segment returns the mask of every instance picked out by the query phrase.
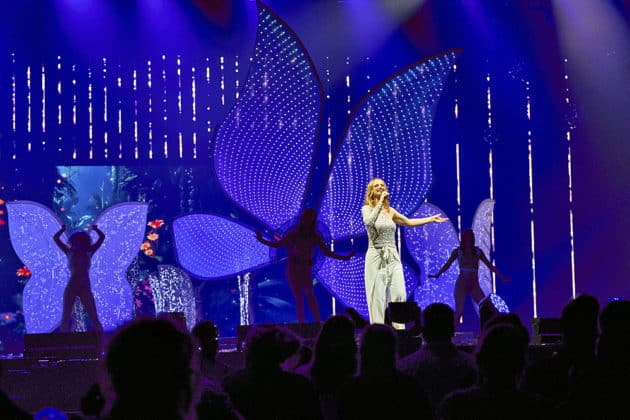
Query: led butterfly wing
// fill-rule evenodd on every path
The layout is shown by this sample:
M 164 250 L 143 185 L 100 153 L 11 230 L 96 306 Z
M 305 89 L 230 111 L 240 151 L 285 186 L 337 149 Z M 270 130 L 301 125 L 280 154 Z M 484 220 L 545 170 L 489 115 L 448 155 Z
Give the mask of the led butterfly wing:
M 486 199 L 480 203 L 476 210 L 475 214 L 473 218 L 472 229 L 474 233 L 476 246 L 481 249 L 489 260 L 491 257 L 492 231 L 493 213 L 495 201 L 490 199 Z M 491 272 L 486 265 L 480 261 L 478 271 L 479 285 L 486 296 L 493 292 L 493 285 Z
M 436 274 L 450 257 L 453 250 L 459 246 L 459 239 L 455 228 L 450 220 L 442 223 L 432 223 L 411 229 L 406 229 L 404 233 L 405 243 L 410 253 L 421 269 L 421 284 L 417 289 L 415 295 L 416 302 L 423 308 L 434 302 L 441 302 L 447 304 L 453 308 L 455 307 L 453 294 L 455 283 L 459 274 L 459 268 L 456 260 L 438 279 L 428 278 L 428 274 Z M 412 217 L 425 217 L 436 214 L 445 214 L 441 209 L 429 203 L 423 203 L 418 210 L 413 213 Z
M 27 201 L 6 202 L 8 217 L 8 224 L 11 243 L 18 257 L 31 270 L 31 276 L 23 290 L 23 311 L 27 333 L 46 333 L 51 332 L 60 324 L 62 313 L 63 294 L 70 276 L 67 264 L 67 257 L 55 243 L 53 237 L 61 227 L 61 222 L 55 214 L 44 206 L 38 203 Z M 64 233 L 61 238 L 62 242 L 68 244 L 68 235 Z
M 352 112 L 334 158 L 320 202 L 319 217 L 329 227 L 332 238 L 337 241 L 366 234 L 361 214 L 366 185 L 374 177 L 382 178 L 387 182 L 392 198 L 392 206 L 403 214 L 409 214 L 420 205 L 428 190 L 431 180 L 430 140 L 434 114 L 444 83 L 456 59 L 458 51 L 455 50 L 412 64 L 381 83 L 359 102 Z M 333 273 L 344 271 L 345 261 L 328 261 L 329 270 L 319 274 L 318 279 L 336 296 L 346 304 L 364 299 L 365 290 L 362 270 L 356 270 L 342 282 L 335 281 Z
M 90 279 L 99 319 L 105 330 L 112 330 L 132 318 L 133 293 L 126 276 L 127 269 L 138 253 L 146 230 L 148 204 L 143 203 L 129 202 L 115 205 L 107 209 L 94 222 L 105 235 L 105 241 L 92 257 L 92 262 L 90 270 Z M 97 233 L 91 230 L 90 234 L 94 243 L 97 239 Z
M 289 27 L 263 4 L 258 3 L 258 24 L 255 48 L 247 80 L 234 106 L 218 130 L 214 147 L 214 165 L 216 174 L 222 188 L 243 209 L 257 218 L 269 228 L 275 229 L 295 217 L 301 212 L 308 184 L 313 168 L 323 104 L 323 92 L 313 64 L 301 42 Z
M 173 220 L 173 235 L 176 254 L 179 264 L 194 277 L 202 280 L 219 279 L 263 267 L 271 262 L 271 253 L 269 247 L 259 242 L 250 228 L 246 226 L 221 216 L 209 214 L 192 214 Z

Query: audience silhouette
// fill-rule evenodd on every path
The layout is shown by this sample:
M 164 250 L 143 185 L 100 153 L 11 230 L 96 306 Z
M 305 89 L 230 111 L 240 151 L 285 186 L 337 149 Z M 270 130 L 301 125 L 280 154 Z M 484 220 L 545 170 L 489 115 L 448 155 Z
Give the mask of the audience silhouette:
M 454 312 L 448 305 L 441 303 L 435 303 L 428 306 L 423 313 L 423 337 L 425 342 L 419 350 L 399 361 L 398 366 L 401 371 L 415 377 L 427 393 L 433 407 L 435 408 L 446 394 L 457 389 L 466 388 L 474 385 L 477 379 L 477 366 L 473 355 L 457 348 L 451 341 L 454 335 Z
M 363 335 L 360 350 L 360 373 L 342 389 L 341 394 L 338 413 L 340 419 L 358 419 L 377 418 L 400 419 L 419 419 L 432 418 L 432 410 L 428 399 L 423 389 L 413 377 L 402 373 L 396 369 L 396 336 L 393 328 L 383 324 L 371 324 L 365 331 Z
M 278 327 L 255 326 L 250 331 L 246 341 L 246 367 L 226 377 L 223 383 L 223 389 L 228 394 L 237 410 L 247 419 L 293 419 L 297 418 L 306 419 L 320 419 L 321 415 L 315 391 L 310 380 L 301 375 L 281 370 L 281 364 L 299 348 L 299 342 L 293 333 L 286 329 Z

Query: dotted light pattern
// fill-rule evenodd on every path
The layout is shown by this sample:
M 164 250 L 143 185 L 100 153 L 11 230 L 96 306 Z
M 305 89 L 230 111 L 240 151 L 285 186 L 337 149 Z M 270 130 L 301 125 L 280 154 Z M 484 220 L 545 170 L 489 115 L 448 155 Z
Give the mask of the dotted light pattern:
M 70 276 L 67 266 L 67 258 L 54 242 L 53 236 L 61 228 L 61 222 L 54 213 L 41 204 L 25 201 L 18 201 L 7 204 L 11 243 L 20 260 L 31 270 L 32 275 L 24 289 L 23 296 L 23 307 L 27 333 L 43 333 L 50 332 L 56 328 L 61 320 L 63 293 Z M 132 292 L 126 277 L 127 268 L 137 254 L 143 238 L 146 222 L 147 205 L 143 203 L 122 203 L 105 210 L 95 222 L 106 235 L 105 241 L 92 258 L 90 273 L 91 283 L 99 318 L 105 330 L 112 330 L 132 317 Z M 64 233 L 60 239 L 67 244 L 68 235 Z M 96 241 L 96 233 L 91 231 L 92 241 Z
M 316 140 L 318 135 L 323 97 L 321 86 L 310 58 L 290 29 L 259 2 L 257 39 L 249 76 L 239 98 L 218 131 L 214 154 L 215 170 L 221 185 L 228 195 L 238 204 L 272 228 L 276 228 L 299 214 L 302 207 L 308 181 L 312 171 Z
M 192 214 L 173 220 L 173 232 L 176 256 L 180 265 L 191 275 L 202 280 L 212 280 L 234 275 L 256 269 L 270 263 L 271 255 L 269 247 L 258 242 L 252 230 L 233 221 L 217 215 L 203 214 Z
M 194 292 L 190 278 L 187 273 L 177 267 L 169 265 L 158 265 L 158 276 L 154 277 L 150 279 L 153 294 L 156 313 L 165 312 L 182 312 L 185 316 L 188 329 L 192 330 L 197 320 L 196 305 L 196 301 Z
M 365 261 L 365 255 L 357 255 L 346 262 L 329 258 L 325 258 L 322 265 L 317 273 L 317 279 L 330 293 L 343 302 L 343 304 L 356 310 L 365 318 L 369 319 L 364 279 Z M 407 265 L 403 263 L 403 271 L 405 279 L 407 293 L 410 293 L 415 287 L 417 283 L 417 275 Z
M 321 199 L 320 216 L 328 226 L 335 240 L 365 234 L 360 208 L 363 204 L 365 189 L 370 179 L 377 177 L 383 178 L 387 184 L 392 198 L 392 205 L 403 214 L 411 213 L 423 200 L 431 183 L 430 143 L 434 112 L 444 84 L 456 58 L 456 50 L 413 64 L 380 85 L 360 101 L 353 111 L 331 169 L 326 189 Z
M 455 283 L 459 274 L 459 270 L 456 262 L 437 279 L 427 278 L 428 274 L 433 274 L 437 273 L 450 256 L 453 249 L 460 245 L 457 233 L 451 221 L 442 223 L 432 223 L 410 229 L 404 230 L 405 243 L 411 255 L 421 269 L 421 285 L 416 291 L 414 298 L 421 308 L 425 308 L 430 304 L 436 302 L 444 303 L 455 308 L 453 292 Z M 425 217 L 438 213 L 445 214 L 441 209 L 429 203 L 423 203 L 417 211 L 413 213 L 411 217 Z

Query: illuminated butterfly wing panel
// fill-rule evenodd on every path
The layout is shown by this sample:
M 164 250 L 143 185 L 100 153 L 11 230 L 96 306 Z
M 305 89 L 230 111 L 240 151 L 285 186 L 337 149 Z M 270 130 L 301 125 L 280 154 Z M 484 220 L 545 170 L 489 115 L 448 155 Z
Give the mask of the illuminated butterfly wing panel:
M 237 101 L 218 131 L 214 151 L 215 170 L 221 186 L 236 203 L 271 228 L 275 229 L 298 215 L 302 208 L 310 175 L 312 171 L 320 123 L 322 103 L 322 89 L 311 60 L 295 34 L 275 15 L 259 2 L 257 38 L 249 75 Z
M 402 213 L 407 214 L 416 209 L 423 200 L 429 188 L 431 180 L 430 141 L 435 109 L 447 77 L 456 59 L 456 51 L 451 51 L 410 66 L 379 85 L 355 107 L 335 157 L 320 204 L 320 218 L 329 226 L 333 239 L 352 237 L 365 233 L 360 209 L 363 204 L 366 187 L 370 179 L 377 177 L 384 179 L 391 194 L 391 205 Z
M 491 257 L 492 231 L 493 213 L 495 201 L 490 199 L 486 199 L 479 204 L 473 218 L 472 228 L 475 236 L 475 243 L 484 253 L 489 260 Z M 493 285 L 491 273 L 488 267 L 480 261 L 478 272 L 479 284 L 486 296 L 493 292 Z
M 193 277 L 204 280 L 217 279 L 234 275 L 259 268 L 271 262 L 269 247 L 260 243 L 251 229 L 226 218 L 217 215 L 203 214 L 192 214 L 173 220 L 173 234 L 176 254 L 179 264 Z
M 432 223 L 410 229 L 405 229 L 404 235 L 405 243 L 409 252 L 421 268 L 421 286 L 416 290 L 415 299 L 422 308 L 426 308 L 430 303 L 439 302 L 447 304 L 454 308 L 454 298 L 453 294 L 455 283 L 459 274 L 459 270 L 456 262 L 445 272 L 438 279 L 428 278 L 427 275 L 437 273 L 450 256 L 453 250 L 459 246 L 458 234 L 450 220 L 442 223 Z M 423 203 L 417 211 L 413 213 L 411 217 L 425 217 L 439 213 L 445 215 L 438 207 L 428 203 Z
M 31 275 L 23 290 L 23 310 L 27 333 L 46 333 L 51 332 L 60 324 L 62 313 L 63 294 L 70 276 L 65 255 L 55 243 L 53 237 L 61 227 L 60 221 L 54 213 L 44 206 L 38 203 L 26 201 L 6 202 L 8 217 L 8 224 L 11 243 L 18 257 L 29 268 Z M 67 244 L 68 238 L 65 232 L 60 239 Z
M 91 283 L 99 319 L 105 330 L 112 330 L 131 319 L 133 315 L 133 292 L 126 276 L 127 269 L 137 255 L 143 240 L 146 228 L 148 204 L 143 203 L 130 202 L 115 205 L 107 209 L 94 221 L 105 235 L 105 239 L 102 245 L 93 256 L 90 271 Z M 94 243 L 97 239 L 97 233 L 91 230 L 90 234 Z

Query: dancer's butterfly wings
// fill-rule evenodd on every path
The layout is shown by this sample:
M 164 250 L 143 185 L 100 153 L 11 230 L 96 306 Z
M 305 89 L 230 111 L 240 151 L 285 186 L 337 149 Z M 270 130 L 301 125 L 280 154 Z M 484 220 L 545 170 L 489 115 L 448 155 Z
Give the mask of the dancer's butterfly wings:
M 53 239 L 54 234 L 61 228 L 61 222 L 53 212 L 41 204 L 28 201 L 17 201 L 7 203 L 9 230 L 12 245 L 19 258 L 30 270 L 32 274 L 23 291 L 23 306 L 26 328 L 29 333 L 44 333 L 53 331 L 61 322 L 63 294 L 70 276 L 66 255 L 58 248 Z M 143 203 L 123 203 L 106 209 L 95 222 L 106 235 L 105 241 L 92 258 L 90 274 L 98 315 L 104 329 L 111 330 L 131 318 L 132 293 L 125 276 L 126 269 L 138 252 L 145 231 L 147 205 Z M 65 232 L 60 239 L 68 244 L 68 236 Z M 93 242 L 97 238 L 92 236 Z
M 416 290 L 415 298 L 422 308 L 433 302 L 443 302 L 454 308 L 455 304 L 453 294 L 455 283 L 459 274 L 459 269 L 456 261 L 438 279 L 428 278 L 427 275 L 437 273 L 445 262 L 449 259 L 453 250 L 459 246 L 459 236 L 450 219 L 443 223 L 433 223 L 405 231 L 405 241 L 410 253 L 421 269 L 421 286 Z M 478 206 L 473 218 L 472 227 L 475 234 L 476 244 L 490 259 L 491 232 L 494 204 L 494 200 L 486 199 Z M 480 285 L 485 294 L 489 295 L 493 290 L 492 280 L 489 269 L 481 262 L 478 271 Z M 425 217 L 438 213 L 445 214 L 441 209 L 431 203 L 423 203 L 418 210 L 414 212 L 413 217 Z
M 494 209 L 495 201 L 490 199 L 486 199 L 480 203 L 473 218 L 472 227 L 475 237 L 476 246 L 481 249 L 489 260 L 491 257 L 493 213 Z M 485 264 L 480 263 L 478 271 L 479 283 L 485 295 L 487 296 L 494 291 L 492 276 L 490 270 Z
M 459 270 L 456 262 L 437 279 L 426 276 L 437 273 L 445 262 L 449 259 L 453 250 L 459 246 L 459 237 L 453 224 L 450 219 L 442 223 L 432 223 L 411 229 L 405 230 L 405 245 L 421 270 L 420 276 L 421 284 L 417 289 L 414 298 L 421 308 L 425 308 L 430 304 L 436 302 L 446 303 L 454 309 L 455 305 L 453 294 L 455 282 L 459 274 Z M 418 210 L 413 213 L 412 217 L 425 217 L 436 214 L 446 215 L 441 209 L 431 203 L 423 203 Z

